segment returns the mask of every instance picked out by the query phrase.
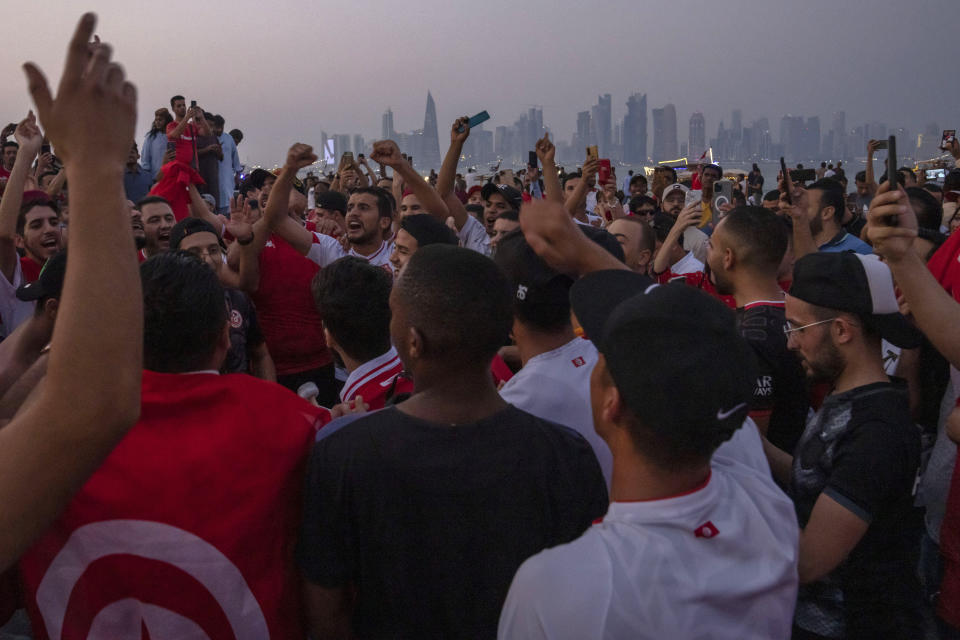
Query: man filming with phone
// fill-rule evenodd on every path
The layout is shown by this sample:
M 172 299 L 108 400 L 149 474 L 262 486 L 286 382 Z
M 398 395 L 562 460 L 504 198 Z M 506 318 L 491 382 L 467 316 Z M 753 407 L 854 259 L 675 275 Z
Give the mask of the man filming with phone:
M 175 160 L 189 165 L 195 169 L 198 168 L 197 155 L 197 140 L 200 135 L 209 136 L 211 133 L 204 116 L 204 111 L 196 106 L 196 102 L 192 101 L 189 110 L 186 106 L 185 98 L 179 94 L 171 98 L 170 103 L 176 119 L 167 125 L 166 131 L 168 142 L 168 150 L 172 142 L 176 151 Z

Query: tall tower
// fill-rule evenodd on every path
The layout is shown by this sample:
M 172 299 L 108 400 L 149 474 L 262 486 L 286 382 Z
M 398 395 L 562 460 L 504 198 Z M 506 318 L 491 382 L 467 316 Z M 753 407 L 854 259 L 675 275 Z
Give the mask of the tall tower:
M 691 161 L 699 158 L 706 149 L 705 118 L 701 112 L 696 112 L 691 115 L 689 122 L 688 153 L 688 157 Z
M 612 101 L 611 94 L 598 95 L 598 103 L 591 110 L 593 124 L 596 129 L 596 139 L 599 150 L 600 157 L 606 158 L 610 158 L 611 154 L 612 126 Z
M 417 161 L 418 165 L 426 169 L 439 169 L 441 162 L 438 133 L 436 110 L 434 101 L 430 92 L 428 91 L 423 130 L 421 154 Z
M 654 161 L 674 160 L 679 156 L 679 149 L 677 135 L 676 107 L 672 104 L 668 104 L 662 108 L 653 110 L 654 139 L 653 150 L 653 157 Z
M 381 139 L 386 140 L 395 140 L 396 135 L 395 133 L 393 113 L 389 106 L 382 118 Z
M 627 112 L 624 118 L 622 133 L 623 141 L 623 160 L 629 164 L 641 164 L 647 161 L 647 103 L 645 94 L 635 93 L 626 100 Z

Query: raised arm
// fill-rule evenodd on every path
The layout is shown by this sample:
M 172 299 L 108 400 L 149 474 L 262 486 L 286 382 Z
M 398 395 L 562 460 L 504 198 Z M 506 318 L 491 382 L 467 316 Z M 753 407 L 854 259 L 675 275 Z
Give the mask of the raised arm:
M 547 200 L 536 200 L 522 205 L 520 215 L 521 229 L 530 247 L 553 268 L 563 272 L 584 275 L 593 271 L 613 269 L 629 269 L 626 265 L 618 260 L 604 248 L 591 240 L 580 230 L 567 211 L 560 203 Z
M 454 193 L 456 171 L 464 144 L 469 135 L 468 117 L 457 118 L 451 128 L 451 143 L 443 160 L 437 181 L 436 191 L 443 200 L 453 218 L 457 231 L 461 230 L 467 221 L 469 214 Z M 459 131 L 462 125 L 464 131 Z
M 371 157 L 374 161 L 393 168 L 395 176 L 399 175 L 418 198 L 426 211 L 444 223 L 450 213 L 440 194 L 412 168 L 408 162 L 402 158 L 400 151 L 395 142 L 391 140 L 375 141 Z
M 290 193 L 297 171 L 315 162 L 317 158 L 310 145 L 296 143 L 289 149 L 285 164 L 271 190 L 263 216 L 270 230 L 279 235 L 304 256 L 308 253 L 313 243 L 313 234 L 288 215 Z
M 666 272 L 672 266 L 669 261 L 669 248 L 679 242 L 685 230 L 698 224 L 702 215 L 702 208 L 700 202 L 696 202 L 687 206 L 681 211 L 656 255 L 652 267 L 654 274 L 658 275 Z
M 795 259 L 799 259 L 806 254 L 818 252 L 818 248 L 815 241 L 810 227 L 811 213 L 809 205 L 809 199 L 806 189 L 794 186 L 789 178 L 781 177 L 779 207 L 781 212 L 790 217 L 792 221 L 793 247 Z M 788 189 L 790 189 L 790 202 L 787 198 Z
M 537 141 L 535 149 L 539 160 L 543 169 L 544 192 L 544 198 L 551 201 L 563 204 L 562 186 L 559 178 L 559 174 L 555 162 L 555 147 L 549 138 L 549 134 L 545 134 L 543 138 Z
M 16 140 L 20 146 L 0 204 L 0 271 L 6 279 L 12 283 L 19 257 L 16 251 L 16 226 L 23 197 L 24 187 L 33 161 L 42 142 L 43 137 L 36 123 L 32 110 L 25 119 L 19 123 L 14 133 Z
M 906 194 L 901 188 L 891 191 L 887 180 L 880 188 L 872 203 L 867 215 L 868 235 L 876 253 L 883 257 L 893 273 L 894 279 L 909 307 L 917 326 L 952 365 L 960 369 L 960 334 L 955 330 L 960 319 L 960 306 L 937 281 L 913 248 L 913 242 L 917 235 L 917 221 Z M 896 226 L 889 226 L 890 215 L 898 216 Z
M 587 176 L 596 174 L 599 166 L 598 160 L 588 158 L 583 165 L 581 174 L 582 176 L 570 197 L 565 204 L 566 208 L 571 215 L 575 215 L 578 209 L 585 204 L 587 193 L 589 189 L 589 185 L 587 181 Z
M 66 182 L 66 171 L 62 168 L 50 183 L 45 190 L 47 195 L 52 198 L 56 198 L 59 194 Z
M 40 385 L 36 401 L 28 404 L 0 433 L 0 531 L 0 567 L 8 567 L 49 524 L 139 416 L 142 357 L 142 298 L 135 250 L 123 187 L 124 165 L 133 139 L 136 114 L 136 88 L 124 79 L 122 67 L 111 63 L 109 45 L 87 46 L 96 20 L 92 14 L 83 16 L 71 41 L 61 81 L 55 100 L 40 69 L 29 63 L 24 67 L 40 120 L 64 161 L 71 186 L 71 230 L 69 259 L 45 381 Z M 104 330 L 103 309 L 110 309 L 110 330 Z

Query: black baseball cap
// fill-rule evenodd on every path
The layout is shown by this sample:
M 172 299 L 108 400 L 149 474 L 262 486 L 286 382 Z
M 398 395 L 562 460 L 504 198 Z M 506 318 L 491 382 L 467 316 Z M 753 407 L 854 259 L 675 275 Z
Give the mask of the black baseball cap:
M 219 232 L 209 223 L 204 220 L 197 218 L 188 217 L 176 223 L 170 232 L 170 250 L 174 251 L 179 249 L 182 240 L 188 236 L 201 232 L 208 232 L 213 234 L 217 239 L 221 247 L 225 249 L 225 246 Z
M 569 275 L 556 271 L 534 252 L 526 240 L 520 229 L 508 233 L 498 242 L 494 260 L 509 279 L 513 288 L 515 305 L 532 307 L 538 305 L 569 305 L 569 294 L 574 278 Z M 578 225 L 581 231 L 592 240 L 604 248 L 622 262 L 624 258 L 622 246 L 610 233 L 600 229 Z
M 789 295 L 817 306 L 871 317 L 881 337 L 900 348 L 915 348 L 920 345 L 922 337 L 918 330 L 914 327 L 900 314 L 891 271 L 875 254 L 864 255 L 851 252 L 818 252 L 802 256 L 794 265 L 793 281 Z
M 683 283 L 657 285 L 645 276 L 624 270 L 589 273 L 574 284 L 570 293 L 572 310 L 589 338 L 605 357 L 606 365 L 626 405 L 644 426 L 663 436 L 679 442 L 708 441 L 717 446 L 731 437 L 746 419 L 755 381 L 756 363 L 751 348 L 738 333 L 733 312 L 717 299 Z
M 513 208 L 519 210 L 522 204 L 522 195 L 520 191 L 513 187 L 503 184 L 486 183 L 481 190 L 481 196 L 486 202 L 493 193 L 499 192 Z
M 400 222 L 400 228 L 411 235 L 418 242 L 418 249 L 431 244 L 442 244 L 459 245 L 459 240 L 451 228 L 430 214 L 415 214 L 404 216 Z
M 23 301 L 34 301 L 43 298 L 60 298 L 66 271 L 66 251 L 61 251 L 48 258 L 43 267 L 38 278 L 35 282 L 25 284 L 16 289 L 16 297 Z
M 347 199 L 342 193 L 334 191 L 327 191 L 325 192 L 315 193 L 315 207 L 334 211 L 338 211 L 345 215 L 347 207 Z

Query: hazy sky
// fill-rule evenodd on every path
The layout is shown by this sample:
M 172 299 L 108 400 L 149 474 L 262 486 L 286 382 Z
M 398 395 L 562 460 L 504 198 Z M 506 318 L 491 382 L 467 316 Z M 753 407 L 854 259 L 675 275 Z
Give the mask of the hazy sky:
M 677 107 L 680 139 L 685 141 L 688 116 L 697 109 L 705 113 L 708 136 L 714 136 L 720 118 L 729 126 L 731 108 L 742 108 L 744 123 L 767 115 L 776 139 L 782 114 L 820 115 L 823 133 L 829 130 L 833 110 L 846 109 L 848 128 L 872 119 L 917 132 L 927 122 L 960 129 L 960 83 L 940 69 L 950 68 L 957 0 L 800 0 L 671 0 L 666 2 L 538 0 L 442 0 L 321 2 L 228 0 L 142 2 L 111 0 L 30 2 L 28 22 L 7 24 L 0 67 L 0 121 L 15 121 L 30 107 L 19 63 L 29 59 L 38 62 L 53 82 L 58 78 L 67 40 L 80 13 L 91 8 L 99 14 L 98 34 L 109 43 L 139 89 L 138 141 L 149 126 L 153 111 L 177 92 L 226 117 L 228 127 L 244 130 L 241 159 L 270 165 L 280 162 L 289 143 L 299 140 L 319 145 L 319 133 L 361 133 L 369 140 L 379 136 L 382 112 L 392 106 L 397 131 L 421 128 L 428 88 L 437 102 L 442 150 L 452 118 L 487 109 L 493 118 L 487 127 L 511 123 L 530 105 L 543 105 L 544 123 L 564 140 L 573 132 L 576 112 L 595 104 L 598 93 L 612 93 L 615 122 L 624 115 L 626 96 L 637 90 L 648 93 L 648 110 L 672 101 Z

